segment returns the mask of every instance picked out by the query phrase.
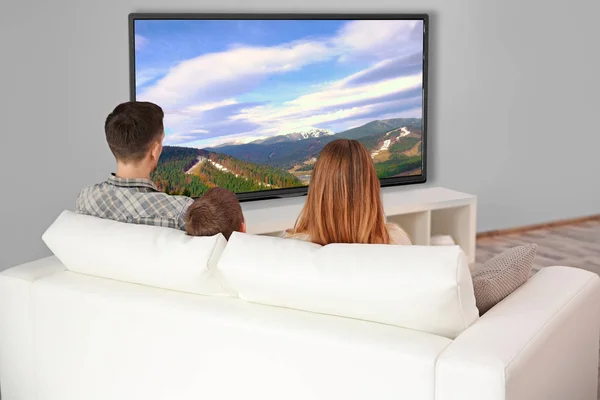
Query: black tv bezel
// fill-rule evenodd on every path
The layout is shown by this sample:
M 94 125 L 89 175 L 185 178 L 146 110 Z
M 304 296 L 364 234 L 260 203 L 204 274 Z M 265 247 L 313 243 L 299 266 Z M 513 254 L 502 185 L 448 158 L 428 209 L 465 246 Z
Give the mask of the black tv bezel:
M 135 54 L 135 20 L 274 20 L 422 20 L 424 28 L 423 35 L 423 91 L 422 96 L 423 100 L 422 109 L 422 174 L 415 176 L 380 178 L 380 187 L 396 186 L 425 183 L 427 179 L 427 120 L 428 76 L 429 16 L 425 13 L 395 14 L 351 13 L 347 14 L 307 13 L 296 14 L 292 13 L 130 13 L 129 18 L 129 53 L 130 97 L 131 101 L 136 101 Z M 260 200 L 287 197 L 302 196 L 307 194 L 308 186 L 301 187 L 265 190 L 261 191 L 236 193 L 240 201 Z

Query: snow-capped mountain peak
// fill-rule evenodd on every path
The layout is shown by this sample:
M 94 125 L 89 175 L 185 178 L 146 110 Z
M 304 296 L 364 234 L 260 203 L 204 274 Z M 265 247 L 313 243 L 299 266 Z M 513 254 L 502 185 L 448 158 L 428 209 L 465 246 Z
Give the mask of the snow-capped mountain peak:
M 301 128 L 290 130 L 284 133 L 279 134 L 263 139 L 256 140 L 250 143 L 261 144 L 269 144 L 285 142 L 292 141 L 297 141 L 306 139 L 317 138 L 321 138 L 327 136 L 334 135 L 335 133 L 328 129 L 318 128 L 310 126 Z
M 328 129 L 319 128 L 308 126 L 310 127 L 305 127 L 298 129 L 293 130 L 285 135 L 291 139 L 298 140 L 323 137 L 332 135 L 336 134 L 334 132 Z

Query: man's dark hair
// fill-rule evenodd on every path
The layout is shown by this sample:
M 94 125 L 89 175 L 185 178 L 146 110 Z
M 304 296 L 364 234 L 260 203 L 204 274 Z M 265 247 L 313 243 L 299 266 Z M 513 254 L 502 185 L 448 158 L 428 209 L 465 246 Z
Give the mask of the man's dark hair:
M 127 102 L 119 105 L 107 116 L 105 123 L 105 127 L 106 139 L 113 154 L 117 160 L 125 162 L 136 162 L 142 160 L 149 150 L 152 143 L 162 136 L 164 130 L 163 123 L 164 114 L 162 108 L 155 104 L 148 102 Z
M 196 236 L 211 236 L 221 233 L 228 239 L 234 231 L 238 231 L 242 225 L 244 219 L 240 203 L 235 194 L 228 190 L 220 187 L 216 187 L 210 189 L 202 196 L 195 200 L 188 209 L 186 217 L 186 231 L 189 235 Z

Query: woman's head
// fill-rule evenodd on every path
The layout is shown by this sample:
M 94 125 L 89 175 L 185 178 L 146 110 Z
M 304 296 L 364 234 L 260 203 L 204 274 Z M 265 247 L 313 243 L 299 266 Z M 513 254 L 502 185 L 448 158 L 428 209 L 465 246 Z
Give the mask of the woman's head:
M 321 244 L 336 243 L 389 243 L 389 236 L 387 232 L 380 194 L 380 186 L 370 154 L 364 146 L 356 140 L 338 139 L 326 145 L 320 154 L 311 176 L 306 203 L 296 223 L 295 232 L 308 234 L 313 242 Z

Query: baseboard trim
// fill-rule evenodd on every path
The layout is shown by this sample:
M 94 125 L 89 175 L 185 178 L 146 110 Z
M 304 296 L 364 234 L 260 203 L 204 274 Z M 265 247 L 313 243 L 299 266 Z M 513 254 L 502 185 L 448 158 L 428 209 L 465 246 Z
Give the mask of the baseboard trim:
M 489 231 L 477 233 L 477 239 L 493 237 L 503 235 L 514 234 L 543 229 L 553 228 L 568 225 L 572 225 L 594 220 L 600 220 L 600 214 L 597 215 L 568 219 L 539 224 L 518 227 L 498 230 Z

